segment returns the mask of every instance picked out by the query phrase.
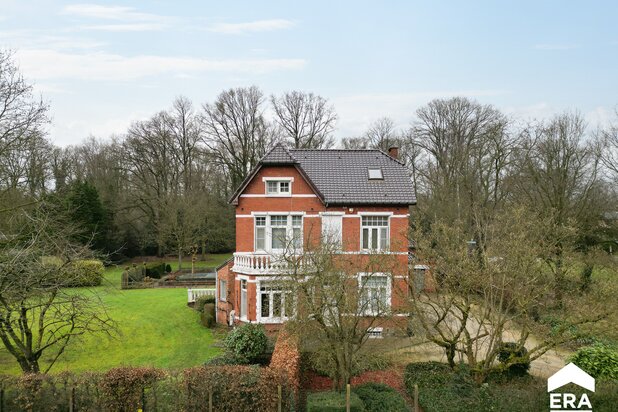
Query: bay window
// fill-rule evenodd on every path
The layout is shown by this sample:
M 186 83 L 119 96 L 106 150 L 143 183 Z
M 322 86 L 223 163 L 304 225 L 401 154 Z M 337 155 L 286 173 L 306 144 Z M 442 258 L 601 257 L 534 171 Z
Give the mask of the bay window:
M 389 217 L 381 215 L 370 215 L 368 216 L 362 216 L 361 229 L 361 249 L 366 250 L 387 250 L 389 245 Z
M 294 312 L 294 300 L 290 292 L 285 290 L 274 282 L 262 281 L 260 283 L 259 296 L 260 308 L 259 312 L 263 322 L 265 320 L 279 321 L 293 316 Z

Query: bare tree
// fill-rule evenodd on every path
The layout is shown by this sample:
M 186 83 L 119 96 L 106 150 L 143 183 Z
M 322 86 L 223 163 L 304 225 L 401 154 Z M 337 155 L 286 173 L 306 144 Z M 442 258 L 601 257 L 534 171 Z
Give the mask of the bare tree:
M 358 149 L 356 150 L 368 149 L 370 145 L 368 140 L 364 137 L 348 137 L 342 139 L 342 147 L 345 149 Z
M 301 337 L 301 341 L 327 359 L 328 369 L 336 387 L 340 389 L 352 379 L 354 366 L 361 351 L 367 344 L 372 328 L 383 325 L 383 321 L 393 314 L 387 285 L 393 285 L 392 294 L 404 293 L 394 286 L 392 275 L 396 262 L 392 256 L 377 253 L 361 256 L 340 253 L 342 245 L 326 235 L 319 241 L 314 242 L 309 234 L 302 252 L 295 247 L 294 240 L 288 241 L 287 251 L 279 260 L 284 273 L 278 283 L 285 294 L 284 302 L 288 302 L 288 317 L 293 313 L 287 325 Z
M 42 100 L 35 99 L 32 93 L 33 87 L 25 81 L 14 62 L 11 52 L 0 50 L 0 158 L 8 152 L 19 147 L 23 141 L 34 135 L 39 137 L 42 133 L 42 128 L 48 121 L 47 115 L 48 107 Z
M 599 161 L 598 153 L 590 143 L 585 140 L 586 125 L 582 116 L 578 114 L 565 113 L 557 116 L 549 122 L 536 124 L 525 129 L 521 148 L 518 152 L 517 161 L 518 166 L 514 189 L 515 196 L 525 203 L 540 216 L 547 218 L 549 223 L 546 228 L 546 235 L 554 244 L 554 252 L 546 256 L 546 261 L 555 278 L 555 291 L 558 305 L 562 304 L 562 296 L 567 268 L 563 255 L 570 244 L 577 243 L 581 246 L 586 246 L 585 237 L 590 233 L 596 231 L 606 205 L 602 198 L 604 190 L 599 184 Z
M 609 124 L 608 126 L 597 131 L 597 138 L 600 145 L 601 157 L 603 164 L 607 169 L 615 182 L 618 182 L 618 107 L 615 112 L 616 123 Z
M 298 148 L 319 149 L 332 147 L 335 140 L 331 137 L 337 117 L 333 107 L 329 105 L 327 100 L 312 93 L 305 93 L 297 91 L 284 93 L 281 97 L 271 96 L 271 101 L 275 114 L 275 121 L 281 128 L 293 147 Z
M 470 251 L 466 241 L 469 235 L 464 224 L 442 221 L 434 222 L 428 232 L 417 231 L 414 236 L 421 261 L 433 262 L 432 268 L 436 281 L 436 292 L 415 291 L 411 296 L 411 311 L 418 326 L 428 340 L 442 348 L 451 367 L 461 360 L 468 364 L 479 382 L 484 381 L 491 371 L 504 369 L 519 363 L 527 363 L 538 358 L 554 347 L 581 337 L 577 326 L 596 322 L 608 315 L 601 302 L 609 297 L 604 296 L 596 306 L 592 305 L 584 311 L 577 310 L 578 302 L 570 302 L 569 310 L 559 312 L 560 323 L 552 329 L 538 322 L 539 314 L 548 312 L 552 305 L 553 279 L 547 275 L 541 258 L 553 249 L 553 244 L 545 240 L 543 220 L 538 219 L 535 214 L 520 208 L 502 212 L 485 228 L 488 232 L 486 248 L 480 252 L 481 263 L 478 256 Z M 515 343 L 516 352 L 524 355 L 512 357 L 504 365 L 496 362 L 504 342 Z
M 221 93 L 213 104 L 204 104 L 201 119 L 206 144 L 215 157 L 220 166 L 225 168 L 230 178 L 231 187 L 235 188 L 239 186 L 269 147 L 273 139 L 272 132 L 263 115 L 263 94 L 256 86 L 246 88 L 230 89 Z
M 364 134 L 365 139 L 369 142 L 369 148 L 378 149 L 386 153 L 392 147 L 401 147 L 401 139 L 395 125 L 395 123 L 391 118 L 383 117 L 377 120 L 369 126 L 368 130 Z
M 414 146 L 416 159 L 424 158 L 424 163 L 414 162 L 418 178 L 424 181 L 420 185 L 424 190 L 427 215 L 442 219 L 459 220 L 465 222 L 469 228 L 480 229 L 487 223 L 504 202 L 508 193 L 505 184 L 513 151 L 516 146 L 508 131 L 508 119 L 492 106 L 480 104 L 465 98 L 457 97 L 446 100 L 434 100 L 417 111 L 418 120 L 414 124 L 407 140 Z M 473 235 L 482 250 L 484 241 L 481 231 Z
M 0 243 L 0 339 L 9 353 L 17 360 L 23 372 L 48 372 L 71 342 L 81 336 L 98 333 L 111 334 L 114 330 L 114 324 L 105 312 L 105 307 L 94 290 L 87 293 L 75 293 L 66 287 L 79 282 L 84 273 L 76 269 L 76 262 L 91 255 L 88 248 L 70 243 L 72 237 L 71 224 L 58 219 L 44 207 L 39 207 L 31 214 L 23 212 L 15 216 L 14 228 L 19 228 L 10 238 Z M 48 363 L 43 370 L 41 363 L 44 353 Z

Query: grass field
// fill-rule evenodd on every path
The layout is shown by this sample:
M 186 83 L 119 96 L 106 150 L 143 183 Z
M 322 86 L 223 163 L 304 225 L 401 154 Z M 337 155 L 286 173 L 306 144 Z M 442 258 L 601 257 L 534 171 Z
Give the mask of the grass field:
M 103 285 L 94 289 L 99 293 L 112 319 L 118 324 L 119 336 L 112 338 L 101 336 L 90 336 L 72 342 L 50 372 L 56 373 L 66 370 L 74 371 L 103 370 L 122 365 L 134 365 L 173 368 L 182 368 L 198 365 L 219 353 L 217 339 L 210 330 L 203 327 L 199 322 L 199 314 L 187 306 L 187 294 L 185 288 L 120 290 L 120 280 L 122 268 L 107 268 Z M 20 369 L 12 356 L 0 344 L 0 373 L 20 373 Z M 229 254 L 209 255 L 205 262 L 199 262 L 199 267 L 216 266 L 228 258 Z M 80 293 L 88 293 L 88 289 L 75 290 Z M 168 262 L 174 267 L 178 264 L 170 259 Z M 41 368 L 47 363 L 44 355 Z

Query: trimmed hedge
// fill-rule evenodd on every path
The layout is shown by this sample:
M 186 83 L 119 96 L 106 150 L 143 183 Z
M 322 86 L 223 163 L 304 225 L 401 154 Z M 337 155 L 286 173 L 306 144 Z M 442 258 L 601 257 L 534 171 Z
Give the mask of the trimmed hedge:
M 203 310 L 200 314 L 200 318 L 202 325 L 208 328 L 210 328 L 214 326 L 216 322 L 215 317 L 215 306 L 212 302 L 208 304 L 204 305 Z
M 196 299 L 195 303 L 193 308 L 198 311 L 202 312 L 206 304 L 215 304 L 217 299 L 213 296 L 200 296 L 200 297 Z
M 145 367 L 125 367 L 115 368 L 103 373 L 86 372 L 78 375 L 67 372 L 57 374 L 27 374 L 19 376 L 0 376 L 0 385 L 4 390 L 2 410 L 20 412 L 69 411 L 69 400 L 73 397 L 75 410 L 83 412 L 128 412 L 140 409 L 150 411 L 199 411 L 207 408 L 209 396 L 212 396 L 213 409 L 220 412 L 269 412 L 278 409 L 278 384 L 282 389 L 282 410 L 289 411 L 295 407 L 293 392 L 285 377 L 277 369 L 242 366 L 192 367 L 181 372 Z
M 92 259 L 94 260 L 81 260 L 73 262 L 69 265 L 70 278 L 68 287 L 82 287 L 97 286 L 101 285 L 105 268 L 101 261 Z
M 396 390 L 385 384 L 379 383 L 366 383 L 361 385 L 353 387 L 352 390 L 363 402 L 367 412 L 380 412 L 384 411 L 395 412 L 411 412 L 405 400 Z
M 166 274 L 166 262 L 152 262 L 151 263 L 147 263 L 143 265 L 143 275 L 154 279 L 159 279 Z
M 346 412 L 346 396 L 344 392 L 330 391 L 325 392 L 320 392 L 309 394 L 307 397 L 307 412 Z M 350 412 L 364 412 L 366 410 L 362 401 L 353 391 L 350 397 Z

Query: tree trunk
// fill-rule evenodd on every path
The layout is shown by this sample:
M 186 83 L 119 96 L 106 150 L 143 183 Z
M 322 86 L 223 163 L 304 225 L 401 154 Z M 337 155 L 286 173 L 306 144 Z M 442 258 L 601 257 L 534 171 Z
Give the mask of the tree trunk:
M 179 247 L 178 250 L 178 271 L 182 270 L 182 248 Z

